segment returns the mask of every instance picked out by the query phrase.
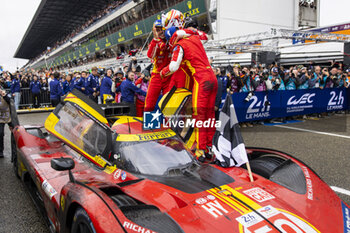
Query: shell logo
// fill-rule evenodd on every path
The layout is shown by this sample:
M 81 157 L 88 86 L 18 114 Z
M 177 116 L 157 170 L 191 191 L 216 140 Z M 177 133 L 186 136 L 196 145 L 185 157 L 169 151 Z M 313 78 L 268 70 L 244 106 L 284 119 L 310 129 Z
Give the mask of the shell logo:
M 191 9 L 192 9 L 192 1 L 188 1 L 187 4 L 188 8 Z

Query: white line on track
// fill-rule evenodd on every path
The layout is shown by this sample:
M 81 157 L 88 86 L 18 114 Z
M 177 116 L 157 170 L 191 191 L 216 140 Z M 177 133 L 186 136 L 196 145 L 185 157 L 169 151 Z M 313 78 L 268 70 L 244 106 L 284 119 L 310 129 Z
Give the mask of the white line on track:
M 350 191 L 345 189 L 333 186 L 330 186 L 333 191 L 343 194 L 350 196 Z
M 273 125 L 276 127 L 289 129 L 301 131 L 313 133 L 318 134 L 330 136 L 339 137 L 343 138 L 350 139 L 350 136 L 337 134 L 324 132 L 320 131 L 318 131 L 306 129 L 299 128 L 287 126 L 281 125 Z

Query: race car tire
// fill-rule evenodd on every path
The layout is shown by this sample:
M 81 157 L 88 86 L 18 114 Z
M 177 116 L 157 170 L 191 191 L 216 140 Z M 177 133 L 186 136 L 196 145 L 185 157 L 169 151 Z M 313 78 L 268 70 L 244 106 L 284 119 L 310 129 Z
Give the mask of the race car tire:
M 20 178 L 18 168 L 18 167 L 17 150 L 15 141 L 14 136 L 15 135 L 11 134 L 11 159 L 13 163 L 13 170 L 15 175 L 19 180 Z
M 74 215 L 73 219 L 71 232 L 78 233 L 96 233 L 96 231 L 94 227 L 92 222 L 87 213 L 82 207 L 78 207 Z
M 252 172 L 253 172 L 268 179 L 270 178 L 274 170 L 282 164 L 285 160 L 281 158 L 273 156 L 263 156 L 265 157 L 260 157 L 256 159 L 250 161 L 250 164 Z

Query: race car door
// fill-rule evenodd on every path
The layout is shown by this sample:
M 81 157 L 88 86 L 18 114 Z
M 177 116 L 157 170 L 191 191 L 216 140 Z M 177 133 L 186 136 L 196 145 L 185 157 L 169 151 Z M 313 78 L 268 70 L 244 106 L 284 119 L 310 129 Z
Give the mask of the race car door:
M 185 123 L 187 122 L 191 122 L 192 118 L 192 94 L 189 90 L 180 88 L 178 89 L 173 88 L 173 89 L 163 96 L 158 105 L 165 118 L 167 119 L 167 125 L 170 125 L 172 129 L 185 143 L 190 150 L 195 150 L 196 144 L 194 129 L 190 124 Z M 180 120 L 186 124 L 180 124 L 179 125 Z
M 68 94 L 65 98 L 49 116 L 45 122 L 45 126 L 46 130 L 54 135 L 92 162 L 97 165 L 103 168 L 107 165 L 112 146 L 112 131 L 110 128 L 102 110 L 97 104 L 78 91 L 74 91 Z

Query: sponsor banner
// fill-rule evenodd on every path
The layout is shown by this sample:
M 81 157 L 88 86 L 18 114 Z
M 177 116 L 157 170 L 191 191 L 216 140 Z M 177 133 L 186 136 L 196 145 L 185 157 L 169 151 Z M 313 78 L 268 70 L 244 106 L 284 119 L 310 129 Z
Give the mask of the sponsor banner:
M 338 111 L 350 109 L 350 90 L 343 88 L 331 88 L 329 89 L 287 90 L 281 91 L 255 92 L 254 94 L 249 100 L 247 99 L 248 93 L 236 93 L 232 95 L 233 102 L 236 110 L 239 122 L 252 121 L 291 116 L 302 115 L 317 113 Z
M 280 91 L 273 91 L 269 92 L 255 92 L 248 102 L 246 100 L 248 93 L 234 93 L 232 96 L 233 103 L 235 107 L 237 117 L 239 122 L 250 121 L 263 120 L 272 118 L 279 114 L 278 112 L 280 107 Z

